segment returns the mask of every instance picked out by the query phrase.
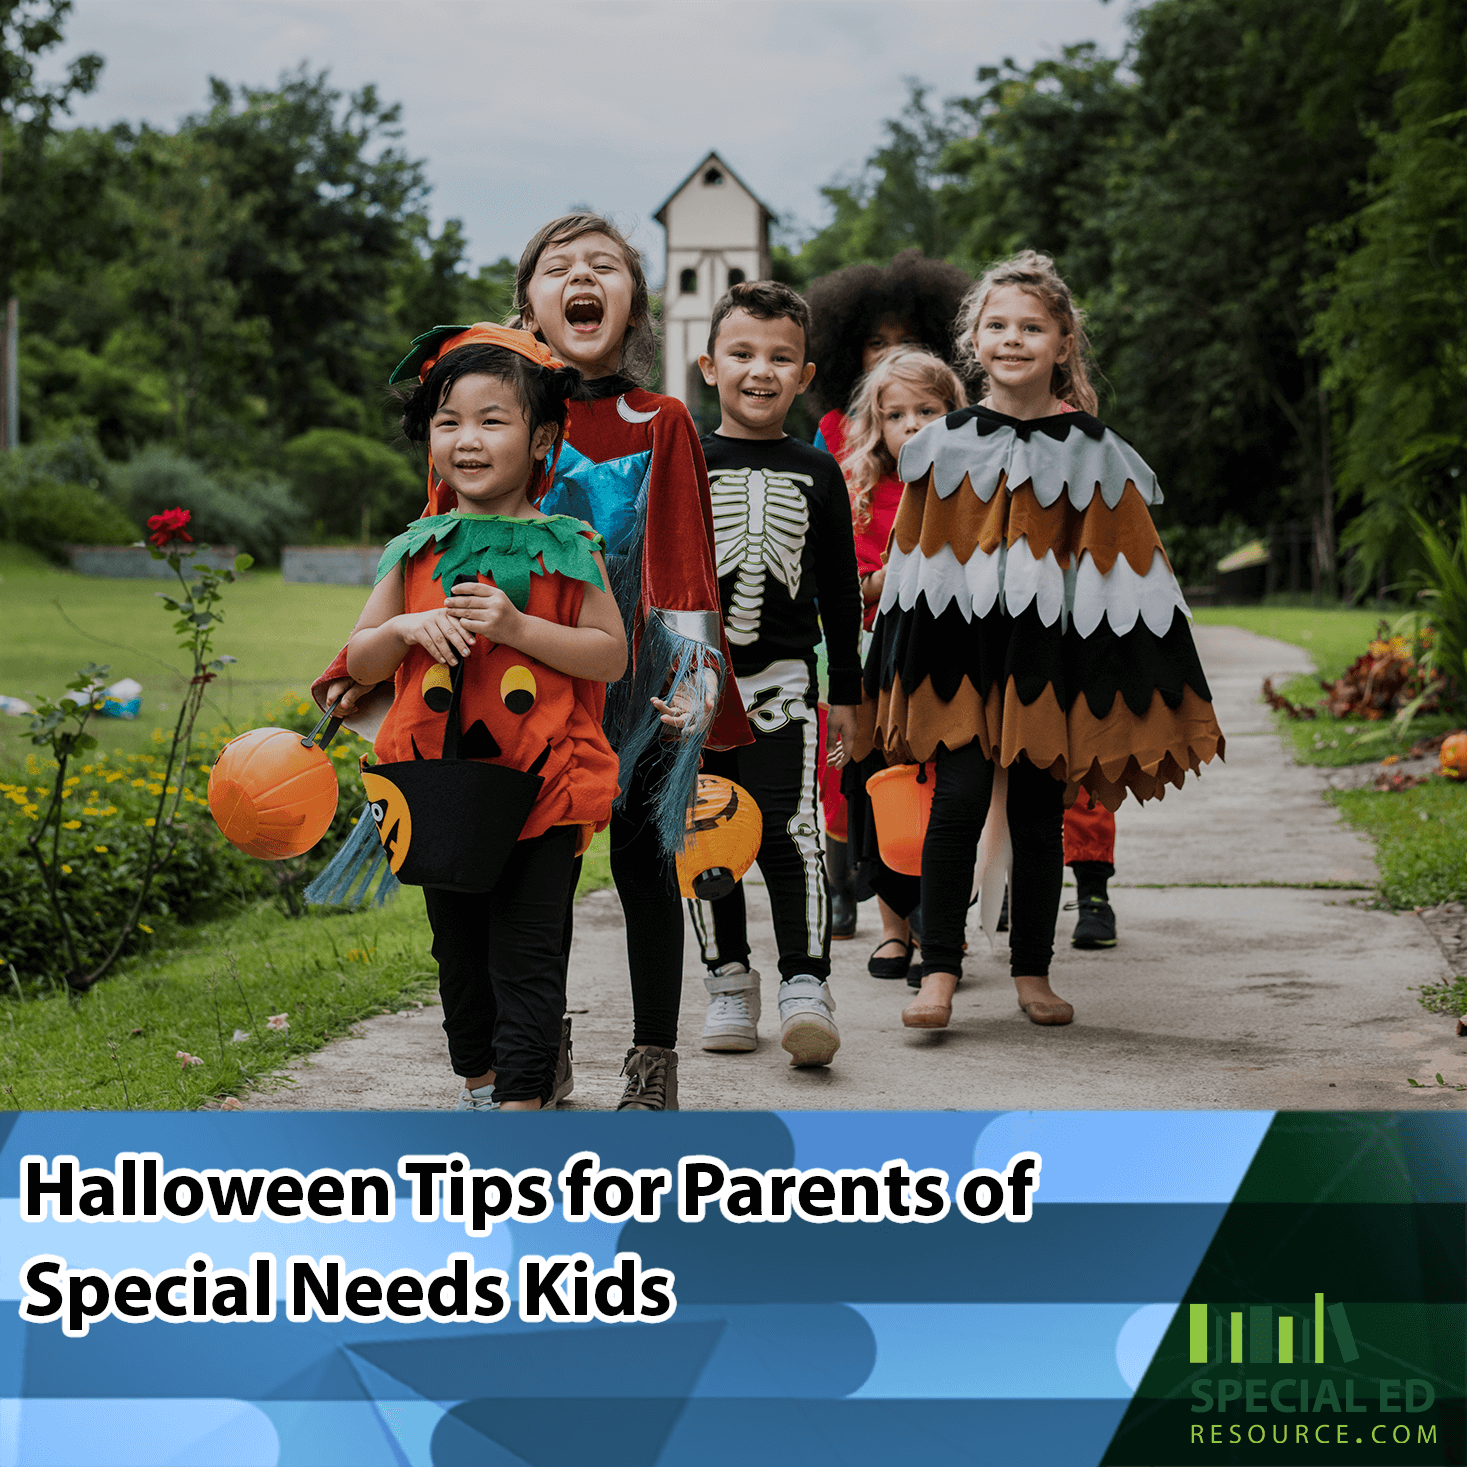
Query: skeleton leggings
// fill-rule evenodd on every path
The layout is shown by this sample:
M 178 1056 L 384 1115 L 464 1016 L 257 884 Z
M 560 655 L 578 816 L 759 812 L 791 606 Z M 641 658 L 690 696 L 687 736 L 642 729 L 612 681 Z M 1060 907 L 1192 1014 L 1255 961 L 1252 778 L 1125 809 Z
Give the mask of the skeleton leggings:
M 829 975 L 830 912 L 822 850 L 819 781 L 823 752 L 819 741 L 814 669 L 804 662 L 792 659 L 773 663 L 760 672 L 737 679 L 754 737 L 753 744 L 704 755 L 704 772 L 729 778 L 749 792 L 763 815 L 763 833 L 757 861 L 768 888 L 782 979 L 805 973 L 824 979 Z M 690 901 L 688 905 L 704 962 L 712 969 L 732 961 L 748 965 L 749 952 L 743 883 L 728 896 L 713 902 Z

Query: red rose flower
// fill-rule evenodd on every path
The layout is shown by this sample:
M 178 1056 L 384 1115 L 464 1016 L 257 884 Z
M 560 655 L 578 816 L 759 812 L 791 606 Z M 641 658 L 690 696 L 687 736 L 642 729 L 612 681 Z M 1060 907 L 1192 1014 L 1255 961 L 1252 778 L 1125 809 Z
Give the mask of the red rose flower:
M 191 521 L 191 511 L 178 507 L 150 517 L 147 522 L 150 532 L 149 539 L 152 544 L 163 549 L 172 539 L 179 538 L 192 543 L 192 537 L 186 533 L 184 527 Z

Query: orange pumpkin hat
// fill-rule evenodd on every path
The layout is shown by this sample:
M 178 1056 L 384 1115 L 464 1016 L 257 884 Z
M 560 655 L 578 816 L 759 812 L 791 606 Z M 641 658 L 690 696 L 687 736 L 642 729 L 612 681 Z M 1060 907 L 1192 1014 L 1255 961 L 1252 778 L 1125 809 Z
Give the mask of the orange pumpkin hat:
M 414 379 L 423 384 L 436 364 L 454 350 L 473 345 L 489 345 L 515 352 L 545 370 L 560 370 L 566 365 L 549 347 L 530 332 L 489 322 L 480 322 L 470 325 L 439 325 L 413 339 L 409 352 L 394 370 L 389 379 L 390 387 Z M 547 494 L 554 480 L 563 441 L 562 434 L 556 440 L 554 456 L 548 466 L 539 465 L 540 483 L 530 497 L 537 502 Z M 435 506 L 434 473 L 430 450 L 427 489 L 430 510 Z

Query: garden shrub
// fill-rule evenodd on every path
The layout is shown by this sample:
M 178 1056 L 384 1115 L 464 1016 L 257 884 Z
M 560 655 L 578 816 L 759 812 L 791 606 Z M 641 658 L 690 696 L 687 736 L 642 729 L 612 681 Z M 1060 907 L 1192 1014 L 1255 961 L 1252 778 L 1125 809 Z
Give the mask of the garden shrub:
M 382 539 L 396 534 L 420 512 L 426 495 L 422 480 L 405 456 L 379 441 L 336 428 L 316 428 L 291 440 L 285 447 L 286 471 L 297 497 L 323 537 L 360 537 L 364 508 L 370 511 L 369 532 Z
M 171 446 L 160 444 L 142 449 L 128 464 L 113 468 L 113 498 L 138 523 L 164 509 L 177 506 L 191 510 L 190 532 L 199 543 L 232 544 L 264 565 L 278 565 L 281 547 L 303 533 L 307 518 L 285 480 L 264 470 L 209 470 Z
M 58 562 L 64 562 L 66 544 L 129 544 L 140 538 L 138 526 L 107 497 L 107 465 L 93 439 L 81 437 L 26 446 L 0 457 L 0 537 L 32 547 Z
M 336 818 L 322 842 L 305 856 L 282 862 L 263 862 L 243 855 L 224 841 L 207 809 L 207 772 L 222 745 L 238 731 L 221 725 L 199 740 L 182 777 L 185 815 L 177 848 L 155 876 L 141 918 L 144 928 L 129 941 L 133 950 L 159 938 L 172 925 L 197 921 L 240 903 L 273 895 L 300 911 L 299 893 L 347 837 L 364 797 L 356 765 L 367 744 L 344 729 L 327 750 L 338 773 L 340 796 Z M 134 755 L 95 753 L 70 778 L 59 850 L 63 888 L 83 963 L 97 962 L 109 949 L 136 894 L 166 757 L 161 730 L 158 753 Z M 40 875 L 24 844 L 55 775 L 55 764 L 34 756 L 0 780 L 0 980 L 31 994 L 64 976 L 66 964 Z M 266 710 L 261 724 L 309 731 L 318 717 L 313 704 L 293 694 Z M 91 725 L 104 737 L 106 725 Z

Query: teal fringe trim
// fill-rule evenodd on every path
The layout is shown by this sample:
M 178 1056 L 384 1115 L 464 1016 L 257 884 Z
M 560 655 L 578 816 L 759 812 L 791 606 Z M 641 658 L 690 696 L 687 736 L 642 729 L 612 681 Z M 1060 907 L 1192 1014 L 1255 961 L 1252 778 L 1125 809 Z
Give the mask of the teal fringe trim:
M 369 902 L 381 907 L 402 885 L 389 868 L 387 853 L 382 845 L 368 804 L 364 804 L 358 814 L 354 829 L 328 865 L 306 889 L 304 895 L 307 903 L 323 905 L 361 906 Z
M 667 730 L 650 700 L 654 695 L 668 701 L 676 691 L 696 682 L 703 667 L 716 671 L 717 697 L 721 697 L 727 670 L 719 650 L 674 634 L 654 615 L 645 626 L 633 663 L 624 677 L 608 687 L 604 724 L 606 734 L 619 759 L 619 807 L 623 807 L 636 763 Z M 671 857 L 683 848 L 688 814 L 695 800 L 698 768 L 708 730 L 675 740 L 661 740 L 665 755 L 664 769 L 652 792 L 654 815 L 662 848 Z M 606 560 L 613 593 L 629 635 L 641 608 L 641 575 L 647 508 L 647 483 L 644 477 L 635 505 L 635 530 L 618 552 L 607 551 Z
M 682 691 L 701 704 L 701 676 L 705 668 L 713 670 L 716 678 L 715 705 L 721 697 L 727 670 L 719 650 L 672 632 L 654 614 L 644 626 L 621 726 L 611 738 L 620 760 L 619 777 L 624 799 L 636 765 L 654 743 L 661 738 L 664 750 L 664 768 L 651 793 L 659 840 L 667 855 L 674 855 L 683 848 L 688 814 L 695 800 L 700 759 L 712 720 L 700 731 L 674 738 L 662 738 L 668 731 L 650 700 L 655 696 L 669 702 Z

